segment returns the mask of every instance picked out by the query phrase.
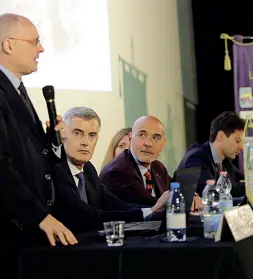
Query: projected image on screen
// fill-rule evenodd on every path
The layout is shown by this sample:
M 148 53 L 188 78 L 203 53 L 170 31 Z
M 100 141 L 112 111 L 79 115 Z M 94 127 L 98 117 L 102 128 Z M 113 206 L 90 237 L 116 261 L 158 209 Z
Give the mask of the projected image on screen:
M 71 89 L 101 91 L 111 91 L 111 70 L 107 5 L 107 0 L 45 0 L 41 1 L 27 0 L 0 0 L 0 9 L 1 13 L 10 12 L 16 13 L 27 17 L 35 24 L 38 29 L 45 52 L 40 55 L 38 71 L 24 78 L 27 87 L 42 87 L 47 84 L 51 84 L 58 89 Z

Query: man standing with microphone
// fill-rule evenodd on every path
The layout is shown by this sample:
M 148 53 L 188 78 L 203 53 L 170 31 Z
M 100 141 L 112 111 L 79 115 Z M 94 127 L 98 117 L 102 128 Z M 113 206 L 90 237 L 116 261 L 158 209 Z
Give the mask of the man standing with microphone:
M 43 230 L 52 246 L 56 245 L 56 240 L 65 245 L 78 243 L 76 239 L 69 229 L 51 215 L 52 206 L 54 202 L 54 184 L 51 175 L 51 168 L 53 155 L 52 148 L 49 144 L 36 112 L 28 96 L 22 80 L 22 75 L 27 75 L 37 70 L 39 56 L 44 50 L 40 42 L 38 33 L 35 26 L 26 18 L 15 14 L 2 14 L 0 18 L 0 133 L 0 214 L 1 226 L 0 235 L 4 249 L 0 247 L 4 254 L 1 261 L 1 270 L 8 269 L 9 278 L 12 278 L 10 272 L 14 270 L 17 252 L 24 246 L 25 240 L 31 240 Z M 63 123 L 59 123 L 54 129 L 59 131 Z

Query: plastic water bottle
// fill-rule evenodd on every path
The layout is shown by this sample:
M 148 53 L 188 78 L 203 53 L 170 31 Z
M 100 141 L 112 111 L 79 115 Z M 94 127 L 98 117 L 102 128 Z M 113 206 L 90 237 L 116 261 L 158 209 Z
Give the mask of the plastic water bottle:
M 232 188 L 232 184 L 230 180 L 227 175 L 227 172 L 223 171 L 221 173 L 220 171 L 220 176 L 217 182 L 216 187 L 220 195 L 220 208 L 222 212 L 230 210 L 233 208 L 233 198 L 230 193 L 230 192 Z
M 219 193 L 216 189 L 215 185 L 214 185 L 209 188 L 207 196 L 207 204 L 205 208 L 203 213 L 204 227 L 204 237 L 210 239 L 214 239 L 218 228 L 221 216 L 221 211 L 219 206 L 220 202 Z
M 211 179 L 206 181 L 206 185 L 202 193 L 202 201 L 204 205 L 206 205 L 208 201 L 208 192 L 210 188 L 214 188 L 215 182 L 216 181 Z
M 204 206 L 205 207 L 201 210 L 199 210 L 200 219 L 203 223 L 203 212 L 208 202 L 208 192 L 210 188 L 214 188 L 215 186 L 215 180 L 214 180 L 211 179 L 206 181 L 206 185 L 203 191 L 202 192 L 202 202 Z
M 180 184 L 176 182 L 172 183 L 171 184 L 171 190 L 167 204 L 166 214 L 167 232 L 167 240 L 170 242 L 182 242 L 186 240 L 186 221 L 185 202 L 184 198 L 181 192 L 180 191 Z

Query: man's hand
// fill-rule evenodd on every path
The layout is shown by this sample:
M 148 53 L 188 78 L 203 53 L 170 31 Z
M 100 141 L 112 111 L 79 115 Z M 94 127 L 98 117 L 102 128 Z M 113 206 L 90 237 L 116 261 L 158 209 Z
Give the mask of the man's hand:
M 164 211 L 165 208 L 168 200 L 170 191 L 168 190 L 166 191 L 162 194 L 162 195 L 157 201 L 156 203 L 151 209 L 153 213 L 159 213 L 163 211 Z
M 56 119 L 58 123 L 54 128 L 55 131 L 59 131 L 60 132 L 60 136 L 62 140 L 64 137 L 64 130 L 66 127 L 65 123 L 62 121 L 62 117 L 58 115 L 56 118 Z M 49 128 L 50 128 L 50 121 L 46 121 L 46 127 Z
M 202 209 L 204 208 L 204 204 L 203 204 L 201 199 L 199 195 L 196 193 L 195 192 L 191 208 L 191 212 L 197 211 L 199 208 Z
M 44 220 L 39 224 L 39 228 L 46 233 L 48 239 L 51 245 L 54 246 L 56 245 L 56 241 L 60 241 L 63 245 L 67 245 L 69 244 L 73 245 L 78 243 L 77 239 L 75 237 L 70 230 L 66 228 L 63 224 L 53 217 L 52 215 L 48 214 Z

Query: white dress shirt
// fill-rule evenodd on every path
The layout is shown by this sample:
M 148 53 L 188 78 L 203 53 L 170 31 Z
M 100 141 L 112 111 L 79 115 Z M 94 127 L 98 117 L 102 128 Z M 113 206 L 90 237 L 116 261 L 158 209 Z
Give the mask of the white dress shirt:
M 81 170 L 76 166 L 68 159 L 67 158 L 67 162 L 69 167 L 74 180 L 77 187 L 78 187 L 78 177 L 77 179 L 76 175 L 84 171 Z

